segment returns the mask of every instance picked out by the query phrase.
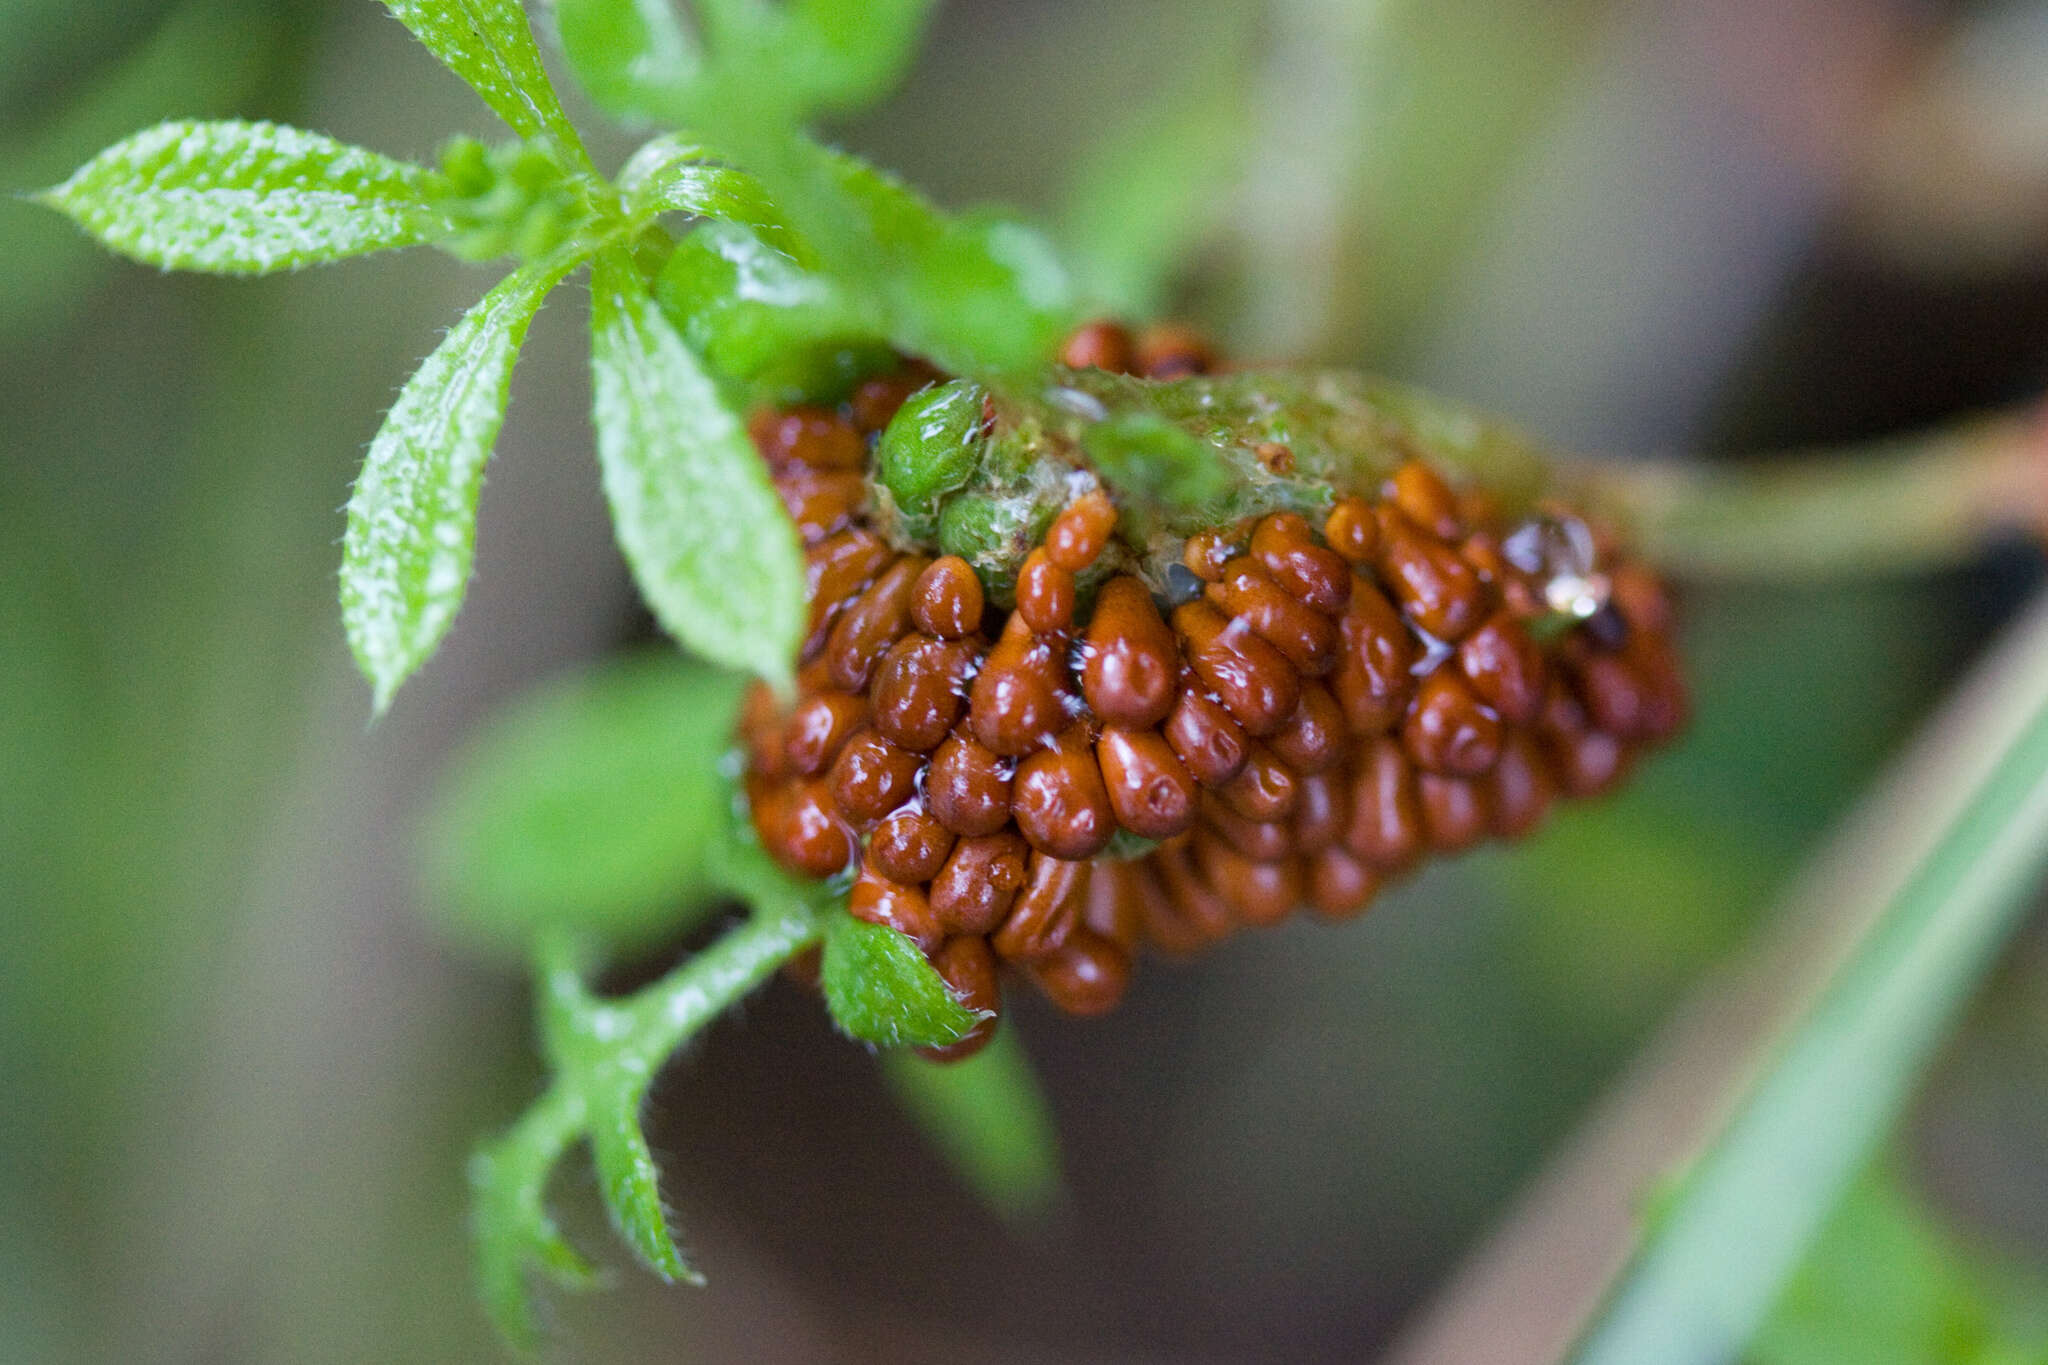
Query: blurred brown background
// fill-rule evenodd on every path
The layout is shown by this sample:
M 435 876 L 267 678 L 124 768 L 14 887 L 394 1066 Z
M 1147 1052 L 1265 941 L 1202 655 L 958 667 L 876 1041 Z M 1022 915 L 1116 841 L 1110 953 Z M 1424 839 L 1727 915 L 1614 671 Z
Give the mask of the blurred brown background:
M 523 981 L 439 944 L 415 901 L 411 825 L 445 755 L 491 705 L 639 628 L 594 478 L 574 289 L 534 327 L 482 506 L 475 587 L 449 644 L 374 730 L 332 601 L 343 503 L 356 462 L 402 377 L 489 277 L 425 252 L 255 283 L 165 277 L 101 257 L 55 216 L 0 202 L 0 1360 L 304 1362 L 494 1358 L 468 1290 L 461 1165 L 472 1138 L 510 1119 L 537 1084 Z M 1867 0 L 949 0 L 903 96 L 842 136 L 954 204 L 996 198 L 1040 217 L 1141 281 L 1152 258 L 1180 266 L 1132 299 L 1201 318 L 1239 355 L 1372 365 L 1488 405 L 1553 441 L 1600 452 L 1755 450 L 1883 433 L 2037 393 L 2048 379 L 2048 5 Z M 1936 580 L 1804 591 L 1694 587 L 1688 617 L 1701 703 L 1693 734 L 1616 801 L 1560 816 L 1538 841 L 1432 870 L 1347 928 L 1292 923 L 1180 968 L 1152 966 L 1116 1016 L 1075 1023 L 1019 999 L 1014 1021 L 1043 1070 L 1064 1134 L 1070 1201 L 1033 1235 L 1008 1232 L 963 1193 L 811 999 L 778 983 L 661 1083 L 651 1135 L 707 1292 L 665 1290 L 622 1263 L 618 1292 L 560 1304 L 554 1360 L 1329 1362 L 1370 1358 L 1467 1250 L 1692 979 L 1737 947 L 1780 881 L 2039 570 L 2019 551 Z M 0 189 L 48 185 L 113 138 L 167 116 L 276 117 L 416 159 L 453 131 L 499 136 L 476 101 L 370 2 L 12 3 L 0 12 Z M 2048 938 L 2037 927 L 2012 954 L 1931 1081 L 1901 1142 L 1912 1178 L 1970 1239 L 2048 1257 Z M 619 1261 L 584 1177 L 560 1191 L 580 1243 Z M 1160 128 L 1186 159 L 1127 159 Z

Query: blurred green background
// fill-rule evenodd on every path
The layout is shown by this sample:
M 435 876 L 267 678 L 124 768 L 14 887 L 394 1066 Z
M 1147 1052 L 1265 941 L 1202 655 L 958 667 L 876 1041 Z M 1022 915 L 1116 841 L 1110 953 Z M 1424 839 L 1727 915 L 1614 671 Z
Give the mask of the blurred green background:
M 523 980 L 438 943 L 417 901 L 413 824 L 447 755 L 496 703 L 643 630 L 610 539 L 590 453 L 575 290 L 535 325 L 482 507 L 475 587 L 448 646 L 374 730 L 333 606 L 342 502 L 385 403 L 484 277 L 426 253 L 256 283 L 165 277 L 102 257 L 55 215 L 0 202 L 0 1352 L 0 1361 L 302 1362 L 495 1358 L 468 1289 L 461 1164 L 472 1138 L 509 1119 L 537 1085 Z M 1052 224 L 1110 297 L 1203 320 L 1239 355 L 1374 366 L 1492 407 L 1551 440 L 1594 451 L 1748 451 L 1885 433 L 2039 393 L 2048 365 L 2048 5 L 1857 0 L 949 0 L 903 95 L 841 136 L 954 205 L 996 198 Z M 1177 968 L 1155 963 L 1110 1020 L 1066 1021 L 1020 993 L 1014 1016 L 1058 1110 L 1071 1197 L 1044 1228 L 1014 1233 L 974 1204 L 892 1104 L 869 1057 L 832 1038 L 814 999 L 778 981 L 664 1080 L 650 1130 L 707 1291 L 664 1290 L 623 1266 L 618 1292 L 559 1305 L 554 1359 L 739 1361 L 1332 1361 L 1370 1358 L 1432 1293 L 1691 983 L 1738 948 L 1783 879 L 2040 572 L 2015 550 L 1961 574 L 1832 590 L 1689 585 L 1698 723 L 1617 800 L 1560 816 L 1538 840 L 1430 871 L 1345 928 L 1293 922 Z M 2037 922 L 2009 953 L 1882 1164 L 1753 1351 L 1759 1362 L 1873 1359 L 1846 1332 L 1845 1284 L 1914 1323 L 1880 1336 L 1905 1360 L 1986 1360 L 2048 1251 L 2048 928 Z M 108 141 L 164 116 L 272 117 L 422 160 L 451 132 L 497 136 L 476 102 L 369 0 L 12 1 L 0 11 L 0 189 L 51 184 Z M 585 1180 L 562 1191 L 574 1234 L 618 1263 Z

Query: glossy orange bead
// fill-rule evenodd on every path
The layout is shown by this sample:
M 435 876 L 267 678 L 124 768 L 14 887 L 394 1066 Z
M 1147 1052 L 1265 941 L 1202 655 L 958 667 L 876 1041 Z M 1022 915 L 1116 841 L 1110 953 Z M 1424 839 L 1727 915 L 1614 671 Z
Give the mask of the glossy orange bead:
M 1176 608 L 1171 619 L 1175 629 L 1182 638 L 1187 659 L 1204 684 L 1220 699 L 1247 733 L 1255 737 L 1270 733 L 1286 719 L 1299 701 L 1300 677 L 1286 659 L 1242 622 L 1227 617 L 1205 602 L 1193 601 Z
M 1081 924 L 1082 911 L 1088 898 L 1091 867 L 1087 862 L 1063 860 L 1041 853 L 1032 854 L 1026 873 L 1026 884 L 992 939 L 996 951 L 1006 960 L 1020 962 L 1039 961 L 1062 947 Z
M 1164 720 L 1174 707 L 1179 666 L 1178 644 L 1141 580 L 1129 575 L 1112 578 L 1100 590 L 1082 642 L 1080 672 L 1082 693 L 1089 707 L 1103 723 L 1135 729 L 1151 728 Z
M 920 631 L 940 639 L 956 639 L 975 633 L 979 628 L 985 609 L 985 593 L 979 578 L 967 561 L 957 556 L 944 556 L 934 561 L 922 570 L 913 587 L 910 609 L 913 622 Z
M 967 837 L 991 834 L 1010 824 L 1014 761 L 996 756 L 966 733 L 955 733 L 938 746 L 925 776 L 924 799 L 929 812 L 956 833 Z
M 1194 779 L 1158 731 L 1105 728 L 1096 744 L 1096 759 L 1118 825 L 1147 838 L 1167 838 L 1185 831 L 1193 821 L 1198 790 Z
M 1098 489 L 1085 494 L 1068 505 L 1055 519 L 1047 534 L 1045 548 L 1054 565 L 1076 574 L 1087 568 L 1097 560 L 1107 546 L 1118 519 L 1117 509 L 1107 494 Z
M 1035 849 L 1058 858 L 1077 861 L 1092 857 L 1105 847 L 1116 830 L 1115 814 L 1098 765 L 1084 738 L 1030 754 L 1018 767 L 1014 783 L 1013 814 L 1019 829 Z
M 910 635 L 893 645 L 876 670 L 872 687 L 872 724 L 883 736 L 899 746 L 917 752 L 929 752 L 952 732 L 965 708 L 969 681 L 981 662 L 977 642 L 970 640 L 939 640 L 927 635 Z
M 949 933 L 985 934 L 996 928 L 1008 913 L 1024 883 L 1029 849 L 1015 833 L 1005 831 L 994 834 L 960 839 L 941 870 L 931 883 L 930 903 L 936 922 Z

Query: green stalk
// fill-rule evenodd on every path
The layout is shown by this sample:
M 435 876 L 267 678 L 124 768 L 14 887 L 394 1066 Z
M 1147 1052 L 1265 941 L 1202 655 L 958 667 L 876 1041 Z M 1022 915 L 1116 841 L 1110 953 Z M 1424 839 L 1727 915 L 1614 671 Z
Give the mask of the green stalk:
M 1756 953 L 1690 1001 L 1507 1224 L 1389 1358 L 1398 1365 L 1570 1359 L 1580 1365 L 1646 1361 L 1682 1365 L 1729 1360 L 1741 1351 L 1843 1189 L 1895 1121 L 1915 1079 L 2031 904 L 2048 859 L 2048 599 L 2044 597 L 2009 633 L 1802 878 Z
M 2004 414 L 1869 444 L 1724 464 L 1680 461 L 1574 461 L 1565 474 L 1592 504 L 1632 530 L 1653 560 L 1686 577 L 1773 581 L 1858 578 L 1950 567 L 1970 560 L 1992 539 L 2017 532 L 2040 536 L 2048 525 L 2048 422 L 2038 410 Z

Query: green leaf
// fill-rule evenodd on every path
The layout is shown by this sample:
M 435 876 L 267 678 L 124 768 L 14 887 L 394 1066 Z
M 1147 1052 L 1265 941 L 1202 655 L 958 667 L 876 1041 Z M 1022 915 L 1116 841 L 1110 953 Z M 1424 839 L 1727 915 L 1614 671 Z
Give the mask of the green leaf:
M 521 138 L 550 138 L 585 167 L 589 160 L 549 81 L 522 6 L 515 0 L 385 0 L 387 7 L 435 57 L 469 85 Z
M 650 1269 L 666 1280 L 702 1284 L 704 1279 L 687 1264 L 674 1241 L 660 1196 L 659 1173 L 641 1127 L 638 1114 L 653 1074 L 605 1068 L 604 1082 L 585 1092 L 591 1108 L 589 1138 L 603 1199 L 619 1232 Z
M 655 285 L 660 305 L 687 342 L 722 379 L 756 403 L 835 402 L 860 379 L 892 364 L 884 329 L 840 287 L 739 223 L 712 221 L 693 229 L 672 251 Z
M 424 824 L 423 857 L 431 904 L 456 936 L 491 947 L 529 949 L 536 934 L 550 928 L 576 930 L 610 949 L 630 948 L 678 931 L 717 905 L 707 875 L 728 819 L 729 785 L 718 768 L 729 749 L 744 683 L 736 675 L 689 665 L 666 650 L 604 665 L 524 695 L 493 719 L 453 762 Z
M 720 164 L 709 149 L 674 135 L 653 139 L 639 148 L 622 169 L 617 182 L 632 214 L 682 213 L 743 224 L 776 249 L 794 255 L 802 253 L 801 245 L 785 224 L 757 180 L 732 166 Z
M 600 464 L 620 546 L 654 615 L 675 638 L 712 660 L 748 670 L 787 688 L 804 619 L 802 559 L 794 528 L 738 415 L 729 407 L 702 363 L 664 316 L 629 255 L 615 247 L 597 256 L 593 279 L 592 345 L 594 412 Z
M 107 148 L 60 185 L 36 197 L 65 214 L 109 248 L 136 260 L 166 268 L 233 274 L 261 274 L 434 240 L 446 227 L 430 201 L 425 169 L 302 130 L 263 122 L 189 121 L 160 124 Z
M 1062 1194 L 1062 1173 L 1057 1130 L 1051 1109 L 1013 1026 L 1001 1029 L 981 1051 L 959 1062 L 935 1063 L 906 1050 L 882 1053 L 883 1073 L 902 1104 L 918 1122 L 927 1138 L 998 1217 L 1014 1223 L 1027 1222 L 1049 1211 Z
M 2048 855 L 2048 632 L 2048 601 L 2040 601 L 1934 728 L 1807 883 L 1808 909 L 1852 896 L 1840 909 L 1859 931 L 1819 995 L 1772 1040 L 1761 1070 L 1642 1241 L 1572 1358 L 1584 1365 L 1652 1360 L 1680 1365 L 1732 1359 L 1743 1347 L 1851 1177 L 1901 1110 L 1914 1079 L 2014 925 L 2031 908 Z
M 825 916 L 825 939 L 821 970 L 822 991 L 836 1025 L 852 1038 L 884 1047 L 943 1046 L 962 1039 L 985 1015 L 962 1006 L 913 940 L 891 928 L 858 920 L 843 912 Z
M 957 218 L 946 215 L 901 182 L 856 158 L 736 117 L 720 127 L 719 144 L 733 146 L 820 261 L 824 272 L 879 325 L 900 350 L 928 358 L 943 369 L 966 378 L 1022 373 L 1046 363 L 1075 319 L 1076 303 L 1063 267 L 1044 237 L 1020 223 L 999 217 Z
M 895 87 L 916 53 L 933 0 L 867 0 L 860 4 L 842 0 L 795 0 L 790 11 L 794 32 L 788 41 L 790 76 L 805 89 L 807 106 L 822 111 L 846 114 L 876 101 Z
M 595 1270 L 565 1242 L 544 1203 L 550 1175 L 584 1121 L 584 1106 L 580 1096 L 558 1089 L 543 1097 L 507 1134 L 479 1146 L 469 1163 L 468 1176 L 472 1202 L 471 1233 L 475 1247 L 478 1292 L 488 1317 L 502 1337 L 517 1348 L 530 1349 L 539 1342 L 528 1285 L 529 1268 L 537 1268 L 566 1289 L 591 1289 L 598 1282 Z
M 1241 175 L 1255 124 L 1244 74 L 1248 67 L 1245 34 L 1235 34 L 1204 49 L 1198 65 L 1127 119 L 1114 121 L 1080 157 L 1065 194 L 1059 237 L 1072 252 L 1092 298 L 1109 313 L 1146 318 L 1159 313 L 1176 272 L 1185 269 L 1198 244 L 1231 213 L 1231 185 Z
M 1831 1365 L 1852 1361 L 1887 1361 L 1910 1365 L 1988 1365 L 1994 1361 L 2048 1361 L 2048 1286 L 1965 1245 L 1882 1166 L 1861 1178 L 1836 1210 L 1744 1357 L 1754 1365 Z
M 578 81 L 600 109 L 622 121 L 648 121 L 671 112 L 678 97 L 698 74 L 701 59 L 692 36 L 677 20 L 670 0 L 554 0 L 553 8 L 561 47 Z
M 574 254 L 514 270 L 462 318 L 407 382 L 371 446 L 349 502 L 341 581 L 344 623 L 357 663 L 374 688 L 374 710 L 381 715 L 400 684 L 431 655 L 454 618 L 467 585 L 473 552 L 475 514 L 483 467 L 504 416 L 510 373 L 525 332 L 548 290 L 578 262 Z

